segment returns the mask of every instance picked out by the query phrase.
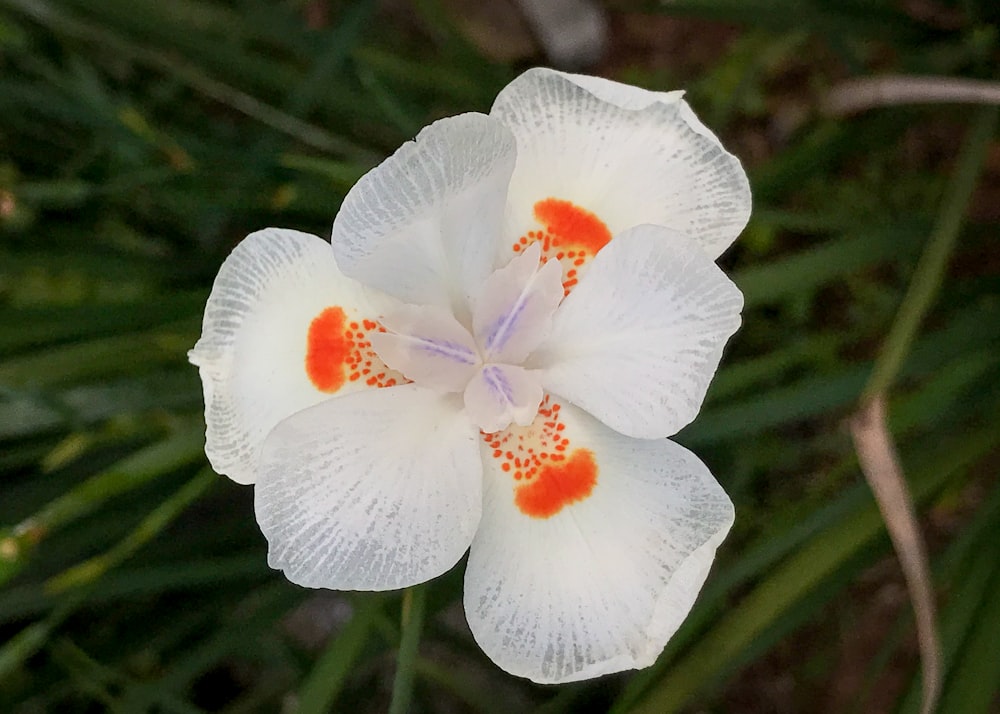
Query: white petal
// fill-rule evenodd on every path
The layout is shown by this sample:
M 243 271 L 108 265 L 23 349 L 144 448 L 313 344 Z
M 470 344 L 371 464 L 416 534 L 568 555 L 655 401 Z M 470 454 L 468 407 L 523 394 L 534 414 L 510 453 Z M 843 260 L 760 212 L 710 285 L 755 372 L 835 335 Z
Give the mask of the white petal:
M 387 365 L 421 386 L 441 392 L 461 392 L 481 365 L 475 340 L 448 310 L 434 306 L 401 305 L 385 314 L 380 321 L 389 332 L 372 335 L 370 339 L 375 351 Z
M 464 401 L 466 412 L 473 423 L 486 434 L 499 431 L 514 423 L 524 426 L 531 424 L 535 417 L 543 397 L 543 391 L 537 376 L 518 366 L 497 364 L 487 364 L 469 382 L 464 391 Z
M 572 250 L 579 241 L 574 235 L 561 235 L 538 212 L 539 204 L 547 200 L 563 201 L 597 217 L 613 236 L 637 224 L 652 223 L 667 226 L 691 236 L 713 259 L 729 246 L 747 223 L 750 213 L 749 183 L 738 159 L 724 150 L 693 116 L 682 99 L 649 102 L 606 82 L 568 77 L 546 69 L 529 70 L 501 91 L 490 113 L 509 127 L 517 138 L 517 164 L 510 183 L 507 234 L 508 245 L 533 232 L 552 233 L 553 240 Z
M 390 375 L 367 344 L 366 336 L 377 328 L 373 320 L 384 309 L 385 300 L 339 272 L 329 243 L 315 236 L 290 230 L 268 229 L 250 235 L 233 250 L 220 269 L 206 307 L 202 335 L 188 357 L 199 368 L 205 394 L 206 452 L 214 469 L 242 484 L 255 482 L 260 449 L 268 432 L 280 421 L 294 413 L 333 396 L 388 382 L 402 375 Z
M 473 325 L 475 335 L 483 352 L 484 361 L 521 363 L 547 335 L 550 329 L 552 314 L 563 297 L 562 270 L 557 260 L 540 265 L 541 246 L 536 243 L 510 261 L 507 265 L 493 273 L 483 286 L 474 302 Z
M 690 452 L 669 440 L 636 440 L 618 435 L 576 408 L 546 403 L 536 427 L 491 436 L 484 446 L 484 507 L 482 521 L 472 545 L 465 580 L 465 609 L 474 637 L 489 657 L 505 671 L 542 683 L 561 683 L 651 665 L 688 613 L 708 573 L 717 548 L 732 525 L 734 514 L 731 502 L 703 464 Z
M 496 266 L 498 241 L 504 215 L 506 187 L 513 169 L 516 149 L 512 135 L 499 122 L 484 115 L 471 113 L 440 120 L 422 130 L 415 141 L 404 144 L 395 154 L 363 177 L 349 192 L 334 223 L 332 240 L 337 260 L 344 273 L 411 304 L 434 304 L 452 308 L 458 315 L 467 314 L 471 297 Z
M 727 341 L 739 327 L 743 294 L 691 240 L 659 226 L 640 226 L 621 234 L 595 258 L 587 275 L 556 311 L 550 336 L 531 358 L 531 365 L 543 369 L 542 387 L 585 409 L 612 428 L 630 437 L 657 438 L 674 434 L 696 417 Z
M 669 105 L 678 104 L 681 116 L 694 131 L 712 140 L 721 148 L 722 144 L 717 137 L 694 113 L 683 97 L 685 92 L 681 90 L 665 92 L 657 92 L 595 76 L 567 73 L 541 68 L 530 71 L 555 73 L 582 87 L 598 98 L 626 109 L 636 110 L 645 108 L 656 102 Z
M 457 562 L 469 545 L 481 517 L 481 463 L 478 434 L 459 409 L 455 397 L 443 397 L 413 384 L 333 399 L 285 420 L 269 436 L 264 447 L 261 476 L 255 487 L 255 506 L 258 522 L 269 543 L 268 564 L 284 571 L 290 581 L 304 586 L 349 590 L 386 590 L 407 587 L 442 574 Z

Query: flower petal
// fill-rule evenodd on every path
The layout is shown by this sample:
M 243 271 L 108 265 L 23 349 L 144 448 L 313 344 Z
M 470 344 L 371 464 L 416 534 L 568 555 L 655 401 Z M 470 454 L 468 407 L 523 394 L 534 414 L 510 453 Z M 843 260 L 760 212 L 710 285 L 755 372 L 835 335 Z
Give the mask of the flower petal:
M 553 70 L 534 70 L 554 72 L 586 90 L 598 98 L 626 109 L 636 110 L 643 109 L 655 103 L 660 103 L 670 105 L 677 104 L 682 117 L 693 130 L 711 140 L 722 149 L 722 145 L 717 137 L 694 113 L 690 106 L 683 100 L 684 90 L 657 92 L 595 76 L 560 72 Z
M 451 568 L 467 549 L 481 517 L 481 464 L 476 430 L 464 416 L 454 396 L 442 396 L 412 384 L 333 399 L 293 416 L 276 427 L 268 437 L 263 450 L 261 477 L 255 487 L 255 506 L 258 522 L 269 543 L 268 564 L 284 571 L 289 580 L 303 586 L 350 590 L 385 590 L 403 588 L 436 577 Z
M 390 332 L 371 335 L 371 342 L 377 354 L 391 368 L 424 387 L 443 392 L 458 392 L 463 390 L 480 365 L 478 350 L 473 338 L 448 310 L 435 306 L 402 305 L 383 315 L 381 322 Z
M 510 183 L 506 237 L 509 243 L 546 235 L 565 249 L 592 255 L 592 229 L 586 224 L 583 236 L 575 226 L 569 234 L 545 215 L 546 202 L 566 203 L 582 215 L 594 218 L 613 235 L 638 224 L 651 223 L 667 226 L 691 236 L 713 259 L 723 252 L 743 229 L 750 215 L 749 183 L 738 159 L 724 150 L 700 122 L 691 122 L 692 113 L 682 99 L 647 101 L 632 91 L 595 78 L 583 79 L 544 69 L 532 69 L 523 74 L 500 92 L 490 113 L 512 130 L 517 140 L 517 164 Z
M 465 581 L 465 611 L 475 639 L 490 658 L 504 670 L 544 684 L 573 681 L 651 665 L 689 611 L 709 571 L 715 551 L 734 521 L 733 506 L 699 458 L 674 442 L 629 439 L 608 429 L 580 410 L 549 401 L 534 426 L 490 436 L 482 448 L 485 465 L 483 518 L 471 547 Z
M 464 401 L 466 412 L 473 423 L 485 433 L 492 433 L 508 427 L 512 422 L 524 426 L 531 424 L 535 417 L 543 397 L 543 391 L 537 377 L 518 365 L 487 364 L 468 383 L 464 391 Z
M 484 361 L 521 363 L 547 335 L 550 329 L 552 315 L 562 298 L 561 268 L 556 260 L 540 264 L 541 246 L 534 244 L 521 254 L 511 259 L 507 265 L 493 273 L 482 287 L 474 302 L 473 325 L 475 335 L 483 352 Z
M 422 130 L 415 141 L 404 144 L 395 154 L 363 177 L 348 194 L 333 226 L 333 245 L 339 266 L 348 275 L 411 304 L 433 304 L 450 308 L 459 316 L 468 314 L 470 299 L 497 265 L 497 248 L 505 207 L 505 193 L 515 161 L 515 142 L 509 131 L 494 119 L 482 114 L 469 113 L 440 120 Z
M 402 381 L 401 375 L 389 373 L 368 346 L 367 336 L 379 328 L 374 321 L 387 301 L 339 272 L 329 243 L 319 237 L 295 231 L 271 228 L 251 234 L 235 248 L 220 269 L 206 307 L 202 335 L 188 357 L 199 368 L 205 392 L 206 452 L 214 469 L 242 484 L 255 482 L 260 448 L 268 432 L 284 418 L 335 395 Z
M 659 438 L 674 434 L 696 417 L 728 339 L 739 328 L 743 294 L 691 240 L 661 226 L 638 226 L 620 235 L 595 258 L 587 275 L 556 311 L 550 336 L 531 358 L 530 366 L 543 369 L 542 387 L 583 408 L 621 434 L 639 438 Z

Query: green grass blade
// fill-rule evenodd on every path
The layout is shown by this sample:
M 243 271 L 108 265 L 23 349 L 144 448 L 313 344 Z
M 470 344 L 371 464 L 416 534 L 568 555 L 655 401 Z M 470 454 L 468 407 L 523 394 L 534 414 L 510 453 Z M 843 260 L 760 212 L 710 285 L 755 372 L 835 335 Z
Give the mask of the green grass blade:
M 910 285 L 862 396 L 865 402 L 889 390 L 902 365 L 923 320 L 940 288 L 973 192 L 985 163 L 988 147 L 994 136 L 1000 109 L 989 107 L 982 110 L 972 127 L 957 162 L 954 179 L 944 200 L 939 219 L 917 266 Z
M 639 705 L 630 710 L 636 714 L 666 714 L 677 711 L 706 686 L 721 679 L 746 658 L 746 654 L 765 630 L 781 620 L 799 602 L 882 533 L 883 524 L 874 503 L 868 503 L 866 507 L 815 538 L 786 561 L 740 603 L 738 607 L 722 618 L 682 659 L 677 662 Z M 933 494 L 956 473 L 960 473 L 995 447 L 1000 436 L 991 431 L 966 438 L 957 446 L 951 445 L 920 461 L 912 476 L 913 496 L 920 503 Z
M 332 640 L 316 661 L 307 677 L 299 689 L 297 714 L 323 714 L 330 711 L 354 665 L 367 643 L 379 613 L 380 603 L 375 597 L 357 598 L 358 604 L 349 622 Z
M 428 584 L 420 584 L 406 590 L 402 602 L 402 613 L 401 636 L 392 691 L 392 697 L 389 708 L 389 714 L 405 714 L 410 711 L 410 705 L 415 680 L 419 643 L 424 623 Z
M 101 506 L 110 499 L 136 488 L 154 478 L 203 458 L 204 430 L 200 424 L 179 430 L 162 441 L 140 450 L 108 469 L 88 479 L 13 527 L 0 532 L 0 584 L 8 580 L 26 565 L 32 552 L 49 534 Z
M 941 696 L 940 712 L 961 712 L 965 714 L 985 714 L 995 710 L 996 697 L 1000 689 L 1000 657 L 996 657 L 997 645 L 1000 640 L 1000 597 L 996 597 L 1000 589 L 1000 559 L 996 558 L 994 549 L 994 557 L 985 559 L 993 564 L 992 578 L 987 587 L 973 626 L 957 657 L 950 677 Z
M 95 582 L 109 570 L 125 560 L 163 530 L 188 506 L 218 480 L 218 476 L 209 468 L 205 468 L 196 476 L 170 497 L 145 516 L 138 527 L 107 553 L 91 558 L 46 581 L 44 588 L 50 592 L 56 593 Z

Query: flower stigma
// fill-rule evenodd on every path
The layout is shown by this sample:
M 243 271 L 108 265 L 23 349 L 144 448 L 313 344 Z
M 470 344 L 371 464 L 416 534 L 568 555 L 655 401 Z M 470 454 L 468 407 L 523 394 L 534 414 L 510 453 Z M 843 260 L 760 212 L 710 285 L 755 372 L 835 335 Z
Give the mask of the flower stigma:
M 538 373 L 522 366 L 525 360 L 549 333 L 553 313 L 563 297 L 562 268 L 557 260 L 542 260 L 542 246 L 533 243 L 489 277 L 473 301 L 472 326 L 463 325 L 449 310 L 436 306 L 403 305 L 383 316 L 381 321 L 386 331 L 370 335 L 373 350 L 384 363 L 418 385 L 443 393 L 462 393 L 466 414 L 483 433 L 499 432 L 512 424 L 527 426 L 536 418 L 544 395 Z

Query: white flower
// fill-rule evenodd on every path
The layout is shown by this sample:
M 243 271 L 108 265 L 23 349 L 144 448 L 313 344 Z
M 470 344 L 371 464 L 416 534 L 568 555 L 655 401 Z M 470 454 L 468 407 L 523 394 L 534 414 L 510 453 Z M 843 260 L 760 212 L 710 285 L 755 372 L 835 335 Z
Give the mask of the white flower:
M 539 69 L 527 72 L 502 91 L 489 115 L 467 114 L 438 121 L 364 177 L 348 195 L 333 227 L 332 243 L 290 230 L 270 229 L 250 235 L 223 264 L 206 308 L 203 335 L 189 356 L 205 383 L 208 457 L 216 470 L 255 488 L 256 517 L 269 544 L 269 563 L 303 586 L 363 590 L 399 589 L 442 575 L 469 550 L 464 607 L 475 639 L 499 667 L 538 682 L 566 682 L 651 664 L 691 607 L 733 518 L 732 504 L 701 461 L 667 438 L 695 418 L 727 340 L 739 326 L 742 295 L 713 262 L 749 219 L 750 189 L 739 163 L 696 118 L 678 93 L 653 93 L 609 81 Z

